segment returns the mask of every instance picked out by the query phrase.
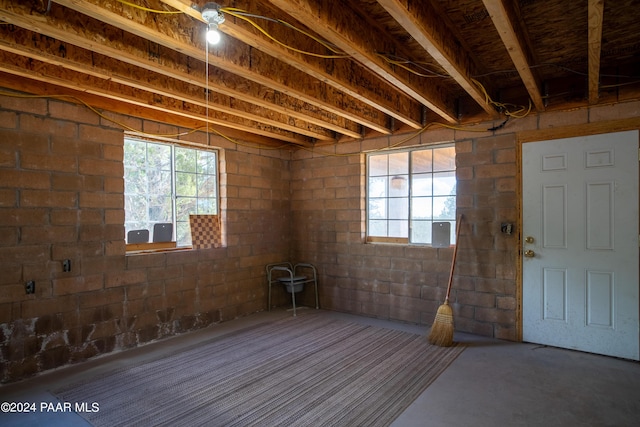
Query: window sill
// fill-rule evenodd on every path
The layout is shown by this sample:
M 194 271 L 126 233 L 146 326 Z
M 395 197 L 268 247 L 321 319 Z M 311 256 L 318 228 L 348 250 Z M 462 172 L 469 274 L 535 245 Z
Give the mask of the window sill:
M 377 244 L 400 245 L 418 247 L 424 247 L 438 249 L 446 248 L 448 247 L 436 247 L 431 244 L 417 243 L 411 243 L 405 238 L 376 237 L 370 236 L 366 238 L 366 244 Z M 454 248 L 456 244 L 451 244 L 448 248 Z
M 408 238 L 394 237 L 381 237 L 369 236 L 365 239 L 367 243 L 375 243 L 398 244 L 405 244 L 405 245 L 409 244 L 409 242 Z
M 177 247 L 175 242 L 156 242 L 152 243 L 146 243 L 130 244 L 126 244 L 126 255 L 133 254 L 155 253 L 162 252 L 171 252 L 176 251 L 191 250 L 192 248 L 191 246 L 183 247 Z
M 151 243 L 140 243 L 126 244 L 126 252 L 133 251 L 148 250 L 163 249 L 167 249 L 176 248 L 176 242 L 155 242 Z

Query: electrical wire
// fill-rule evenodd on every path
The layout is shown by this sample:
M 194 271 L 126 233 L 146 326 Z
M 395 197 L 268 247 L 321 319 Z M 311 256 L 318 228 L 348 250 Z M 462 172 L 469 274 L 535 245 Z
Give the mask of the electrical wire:
M 337 59 L 350 57 L 350 55 L 340 51 L 337 47 L 329 42 L 319 38 L 310 33 L 295 26 L 283 20 L 250 13 L 242 9 L 231 7 L 222 7 L 220 11 L 248 23 L 271 40 L 284 47 L 295 52 L 306 55 L 327 59 Z M 333 55 L 325 55 L 301 50 L 293 47 L 277 39 L 250 18 L 261 19 L 280 24 L 300 33 L 310 38 L 335 54 Z M 425 63 L 412 61 L 396 57 L 395 55 L 380 53 L 376 54 L 389 63 L 395 65 L 421 77 L 431 77 L 450 78 L 450 76 L 440 74 L 428 69 L 424 67 Z M 124 0 L 116 0 L 121 3 L 142 10 L 153 13 L 178 14 L 183 13 L 179 11 L 164 11 L 152 9 L 137 5 Z M 524 110 L 524 107 L 518 111 L 514 112 L 509 112 L 505 104 L 499 104 L 491 101 L 483 87 L 487 102 L 492 103 L 505 111 L 507 115 L 517 118 L 519 113 Z M 216 131 L 213 132 L 233 143 L 237 142 Z M 407 66 L 407 64 L 415 66 L 426 73 L 421 73 Z M 413 138 L 426 130 L 430 126 L 426 126 L 415 135 L 410 136 L 409 139 Z M 208 87 L 207 89 L 207 119 L 208 121 Z M 207 120 L 206 129 L 208 134 L 210 127 Z M 407 140 L 401 140 L 398 145 L 403 144 Z M 208 54 L 207 56 L 207 73 L 208 71 Z M 529 112 L 531 109 L 531 102 L 529 106 Z M 449 126 L 442 124 L 442 126 L 449 127 Z
M 219 8 L 219 11 L 247 22 L 267 37 L 278 44 L 288 49 L 301 54 L 327 59 L 338 59 L 351 57 L 343 52 L 342 52 L 329 42 L 321 39 L 308 32 L 297 27 L 283 20 L 271 18 L 250 13 L 239 8 L 227 7 Z M 271 34 L 250 18 L 262 19 L 283 25 L 308 37 L 317 42 L 332 52 L 332 55 L 319 54 L 295 48 L 275 38 Z M 120 3 L 137 9 L 152 13 L 165 14 L 181 14 L 184 12 L 178 11 L 167 11 L 152 9 L 146 7 L 140 6 L 125 0 L 116 0 Z
M 248 23 L 274 42 L 288 49 L 301 54 L 327 59 L 338 59 L 351 57 L 327 41 L 322 39 L 283 20 L 250 13 L 242 9 L 230 7 L 223 7 L 220 11 Z M 530 99 L 528 107 L 493 101 L 484 87 L 476 78 L 503 73 L 518 73 L 514 70 L 501 70 L 475 76 L 470 80 L 478 86 L 483 93 L 487 104 L 492 105 L 507 118 L 500 124 L 488 129 L 474 129 L 434 122 L 427 125 L 416 132 L 392 145 L 374 151 L 385 150 L 397 147 L 420 135 L 432 126 L 439 126 L 455 130 L 462 130 L 470 132 L 480 132 L 493 131 L 503 128 L 511 118 L 517 119 L 526 117 L 531 111 L 532 104 Z M 298 49 L 277 39 L 252 19 L 261 19 L 279 24 L 298 32 L 312 39 L 333 53 L 332 55 L 319 54 Z M 440 74 L 425 67 L 428 63 L 414 61 L 398 57 L 392 54 L 382 53 L 375 53 L 387 62 L 418 76 L 426 78 L 451 78 L 451 76 Z M 126 130 L 152 136 L 180 136 L 203 130 L 202 126 L 187 132 L 173 135 L 151 134 L 138 131 L 123 123 L 118 122 L 104 115 L 80 99 L 72 96 L 63 95 L 41 96 L 36 95 L 30 96 L 26 95 L 23 97 L 45 97 L 75 101 L 81 103 L 101 117 L 120 126 Z M 140 6 L 125 0 L 115 0 L 120 3 L 146 12 L 162 14 L 182 14 L 182 11 L 172 11 L 158 10 Z M 254 147 L 254 145 L 242 143 L 211 128 L 207 120 L 206 124 L 207 139 L 210 131 L 230 142 L 241 146 Z M 262 149 L 271 149 L 276 150 L 291 146 L 318 153 L 317 149 L 289 143 L 277 147 L 257 145 Z M 529 67 L 531 69 L 552 66 L 583 76 L 587 74 L 556 64 L 544 63 Z M 342 156 L 357 155 L 361 152 L 341 154 L 322 152 L 326 155 Z M 601 86 L 601 88 L 608 88 L 637 83 L 637 81 L 612 85 Z M 602 77 L 637 78 L 633 76 L 609 75 L 602 75 Z M 11 96 L 17 96 L 1 91 L 0 95 Z M 207 119 L 208 121 L 208 102 L 207 104 Z M 2 26 L 9 23 L 2 22 Z M 415 70 L 412 66 L 417 68 L 421 71 Z
M 336 59 L 349 58 L 349 55 L 341 51 L 333 44 L 295 26 L 283 20 L 250 13 L 242 9 L 230 7 L 222 7 L 220 11 L 247 22 L 271 40 L 288 49 L 305 55 L 328 59 Z M 298 49 L 277 39 L 250 18 L 265 20 L 283 25 L 312 39 L 335 54 L 329 55 L 319 54 Z M 430 64 L 403 58 L 387 53 L 375 53 L 387 62 L 420 77 L 427 78 L 453 78 L 448 75 L 444 75 L 431 70 L 425 66 Z M 487 97 L 487 101 L 501 110 L 505 111 L 514 118 L 520 118 L 520 113 L 531 109 L 531 101 L 529 107 L 521 107 L 515 112 L 509 110 L 508 106 L 513 104 L 502 104 L 494 102 Z M 125 0 L 115 0 L 122 4 L 151 13 L 168 14 L 182 14 L 182 11 L 168 11 L 153 9 L 137 5 Z M 534 69 L 544 67 L 555 67 L 580 76 L 588 76 L 588 73 L 581 72 L 559 64 L 549 63 L 542 63 L 528 67 Z M 477 75 L 470 76 L 474 79 L 500 74 L 510 74 L 517 75 L 517 70 L 510 69 L 508 70 L 499 70 Z M 614 88 L 638 83 L 638 80 L 633 82 L 605 85 L 601 85 L 600 89 Z M 600 77 L 617 78 L 629 78 L 638 79 L 640 76 L 635 76 L 608 74 L 601 74 Z M 5 22 L 0 22 L 0 25 L 10 25 Z M 420 69 L 415 71 L 411 66 Z M 49 0 L 49 9 L 51 1 Z M 526 116 L 527 112 L 522 117 Z
M 229 137 L 218 131 L 210 127 L 208 123 L 204 126 L 195 127 L 184 132 L 174 133 L 152 133 L 139 130 L 132 127 L 122 122 L 116 120 L 102 113 L 97 109 L 78 97 L 70 95 L 57 94 L 47 95 L 33 95 L 7 92 L 0 89 L 0 96 L 28 99 L 54 99 L 69 102 L 74 102 L 82 105 L 106 121 L 110 122 L 120 127 L 126 131 L 149 137 L 172 138 L 186 136 L 201 131 L 210 131 L 230 142 L 240 146 L 244 146 L 250 148 L 257 148 L 263 150 L 282 149 L 294 145 L 289 143 L 274 147 L 269 145 L 257 143 L 244 143 Z
M 177 10 L 175 11 L 168 11 L 162 10 L 152 9 L 142 6 L 137 5 L 133 3 L 129 2 L 125 0 L 115 0 L 122 4 L 141 10 L 148 12 L 160 14 L 182 14 L 183 12 Z
M 0 95 L 17 98 L 30 99 L 55 99 L 69 102 L 73 102 L 81 104 L 103 119 L 119 126 L 128 131 L 143 133 L 124 123 L 115 120 L 103 114 L 98 110 L 81 99 L 71 95 L 35 95 L 11 93 L 0 90 Z M 169 136 L 171 135 L 155 134 L 148 134 L 146 135 L 159 136 Z
M 170 138 L 185 136 L 201 131 L 210 132 L 215 134 L 229 142 L 236 145 L 251 148 L 263 150 L 279 150 L 289 148 L 301 149 L 307 151 L 318 154 L 335 157 L 345 157 L 363 154 L 362 150 L 349 153 L 334 153 L 313 147 L 312 148 L 292 143 L 285 143 L 278 146 L 274 146 L 257 143 L 246 143 L 230 137 L 210 126 L 207 121 L 205 125 L 189 129 L 185 132 L 175 133 L 165 133 L 167 134 L 145 132 L 134 128 L 124 123 L 118 121 L 102 113 L 97 109 L 81 99 L 71 95 L 32 95 L 7 92 L 0 89 L 0 96 L 31 99 L 46 98 L 79 103 L 106 121 L 113 123 L 127 131 L 143 136 L 151 137 Z M 444 123 L 432 122 L 413 133 L 388 146 L 366 152 L 379 152 L 393 149 L 408 142 L 417 137 L 432 127 L 437 126 L 459 131 L 483 133 L 503 127 L 505 123 L 494 128 L 488 129 L 477 129 L 460 126 L 449 125 Z
M 474 79 L 470 80 L 481 90 L 485 97 L 485 102 L 489 105 L 493 106 L 501 113 L 508 117 L 512 117 L 517 119 L 526 117 L 530 113 L 532 108 L 532 104 L 530 98 L 528 107 L 507 103 L 502 103 L 493 101 L 484 87 L 480 82 Z
M 432 78 L 436 77 L 445 78 L 452 78 L 448 75 L 440 74 L 423 66 L 431 64 L 429 64 L 422 62 L 418 62 L 400 58 L 396 57 L 397 59 L 390 58 L 395 55 L 384 53 L 376 53 L 377 57 L 378 56 L 390 64 L 398 66 L 408 71 L 413 74 L 417 75 L 421 77 Z M 407 64 L 412 65 L 420 69 L 426 73 L 419 72 L 407 66 Z
M 432 127 L 443 127 L 449 129 L 470 132 L 485 133 L 488 131 L 496 130 L 501 128 L 506 124 L 506 120 L 503 124 L 499 125 L 494 128 L 486 129 L 478 129 L 452 125 L 438 122 L 432 122 L 426 125 L 425 126 L 393 144 L 388 145 L 388 146 L 366 151 L 367 153 L 376 152 L 381 152 L 394 149 L 408 142 L 417 137 Z M 363 151 L 357 151 L 349 153 L 334 153 L 314 147 L 310 148 L 300 146 L 299 148 L 305 151 L 330 157 L 346 157 L 360 155 L 364 153 Z
M 237 145 L 246 147 L 251 148 L 257 148 L 261 150 L 278 150 L 293 146 L 298 147 L 297 145 L 289 143 L 285 143 L 279 146 L 271 146 L 257 143 L 253 144 L 244 143 L 238 140 L 232 138 L 220 132 L 214 128 L 209 128 L 209 125 L 207 125 L 208 130 L 213 133 L 230 142 Z
M 506 116 L 508 117 L 500 124 L 493 127 L 487 129 L 488 131 L 492 131 L 493 132 L 497 130 L 501 129 L 505 127 L 510 118 L 510 116 Z
M 421 65 L 430 65 L 422 62 L 418 62 L 398 57 L 394 55 L 385 53 L 377 53 L 378 56 L 382 58 L 387 62 L 400 67 L 410 72 L 415 75 L 422 77 L 431 78 L 437 77 L 444 78 L 452 78 L 451 76 L 439 74 L 424 67 Z M 600 85 L 601 89 L 618 87 L 635 84 L 640 82 L 640 76 L 625 75 L 617 74 L 600 74 L 599 77 L 609 78 L 632 79 L 635 81 L 608 85 Z M 586 77 L 589 77 L 588 73 L 582 72 L 559 64 L 547 63 L 541 63 L 529 67 L 531 70 L 544 67 L 555 67 L 570 73 Z M 474 79 L 497 75 L 509 75 L 518 76 L 518 71 L 514 69 L 509 69 L 505 70 L 498 70 L 486 73 L 470 76 Z M 412 65 L 419 68 L 429 74 L 427 74 L 417 71 L 406 65 Z
M 338 59 L 351 57 L 351 56 L 341 51 L 332 44 L 315 36 L 312 34 L 280 19 L 270 18 L 249 13 L 241 9 L 228 7 L 220 8 L 220 11 L 244 21 L 251 25 L 271 40 L 284 47 L 295 52 L 306 55 L 326 59 Z M 277 39 L 266 30 L 250 18 L 264 19 L 276 23 L 283 25 L 308 37 L 315 41 L 335 54 L 332 55 L 319 54 L 295 48 Z
M 606 89 L 613 88 L 640 83 L 640 80 L 637 80 L 629 82 L 615 84 L 605 85 L 600 85 L 599 88 L 602 89 Z
M 327 59 L 334 59 L 349 58 L 349 55 L 341 51 L 331 43 L 321 39 L 283 20 L 268 17 L 250 13 L 239 8 L 223 7 L 221 11 L 249 23 L 270 39 L 286 48 L 301 54 Z M 309 37 L 335 54 L 326 55 L 300 50 L 276 39 L 263 28 L 249 18 L 253 18 L 266 20 L 283 25 Z M 415 75 L 425 78 L 451 78 L 451 76 L 443 75 L 423 67 L 428 64 L 398 57 L 391 54 L 375 53 L 390 64 L 397 66 Z M 507 107 L 513 104 L 502 104 L 492 101 L 487 95 L 487 101 L 501 110 L 506 111 L 511 117 L 520 118 L 526 116 L 531 108 L 531 100 L 527 113 L 520 115 L 528 107 L 521 107 L 516 112 L 510 111 Z M 169 11 L 153 9 L 137 5 L 125 0 L 115 0 L 120 3 L 134 8 L 152 13 L 165 14 L 182 14 L 181 10 Z M 578 71 L 559 64 L 549 63 L 542 63 L 528 67 L 532 69 L 546 67 L 555 67 L 571 73 L 588 77 L 588 73 Z M 470 76 L 474 79 L 500 74 L 517 74 L 517 70 L 499 70 L 477 75 Z M 638 81 L 606 85 L 601 85 L 600 89 L 614 88 L 638 83 Z M 601 74 L 600 77 L 617 78 L 629 78 L 638 79 L 640 76 Z M 422 71 L 417 71 L 409 66 L 418 67 Z M 51 6 L 51 0 L 48 3 L 47 14 Z M 5 22 L 0 22 L 0 25 L 10 25 Z
M 575 74 L 580 76 L 587 77 L 590 75 L 584 72 L 578 71 L 568 67 L 559 64 L 549 63 L 543 63 L 530 66 L 529 69 L 533 69 L 547 67 L 555 67 L 567 72 Z M 510 74 L 517 75 L 517 70 L 500 70 L 473 76 L 475 78 L 485 77 L 498 74 Z M 639 79 L 640 76 L 635 76 L 615 74 L 600 74 L 599 77 L 616 78 L 626 78 Z

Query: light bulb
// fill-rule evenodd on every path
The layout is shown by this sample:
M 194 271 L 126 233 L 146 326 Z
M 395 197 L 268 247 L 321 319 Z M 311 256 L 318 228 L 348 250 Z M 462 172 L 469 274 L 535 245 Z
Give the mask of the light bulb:
M 206 39 L 208 43 L 214 45 L 219 43 L 221 39 L 221 35 L 217 29 L 217 25 L 215 23 L 211 23 L 208 30 L 206 34 Z

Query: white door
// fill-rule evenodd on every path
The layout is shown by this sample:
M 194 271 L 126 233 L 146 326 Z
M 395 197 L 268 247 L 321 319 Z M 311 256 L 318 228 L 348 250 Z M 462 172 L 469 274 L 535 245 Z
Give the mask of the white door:
M 523 340 L 530 342 L 637 360 L 639 356 L 639 311 L 638 156 L 638 131 L 525 143 L 522 148 L 523 216 Z

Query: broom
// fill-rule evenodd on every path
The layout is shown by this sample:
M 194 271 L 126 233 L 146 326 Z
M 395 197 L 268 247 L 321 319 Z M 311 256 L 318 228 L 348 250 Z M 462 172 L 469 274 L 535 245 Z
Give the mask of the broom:
M 444 347 L 448 347 L 453 344 L 454 328 L 454 322 L 452 309 L 449 304 L 449 299 L 451 288 L 455 263 L 459 241 L 460 226 L 462 221 L 462 214 L 457 222 L 456 231 L 456 240 L 454 248 L 450 273 L 445 300 L 443 304 L 438 308 L 435 319 L 428 337 L 429 342 L 432 344 Z

